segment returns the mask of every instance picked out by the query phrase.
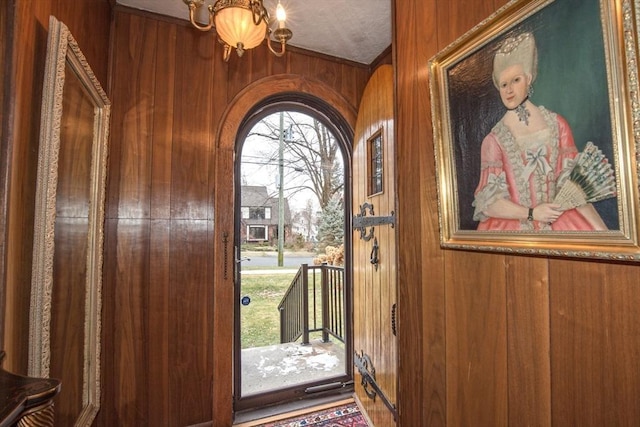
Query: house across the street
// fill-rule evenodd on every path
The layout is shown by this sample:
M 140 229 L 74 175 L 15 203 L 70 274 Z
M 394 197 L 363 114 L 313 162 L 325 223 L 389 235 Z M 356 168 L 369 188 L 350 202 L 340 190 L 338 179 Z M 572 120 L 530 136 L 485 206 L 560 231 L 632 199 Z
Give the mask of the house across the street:
M 279 202 L 278 197 L 270 197 L 266 186 L 241 186 L 241 237 L 243 242 L 258 243 L 263 242 L 276 243 L 278 238 L 279 206 Z M 285 242 L 291 231 L 291 214 L 287 198 L 285 196 L 284 201 L 284 220 Z

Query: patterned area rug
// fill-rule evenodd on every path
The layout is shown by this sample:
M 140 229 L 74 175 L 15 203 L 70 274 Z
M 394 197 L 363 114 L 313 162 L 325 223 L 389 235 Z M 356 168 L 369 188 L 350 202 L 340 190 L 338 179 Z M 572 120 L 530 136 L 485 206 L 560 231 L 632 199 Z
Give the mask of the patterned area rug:
M 370 427 L 365 416 L 364 416 L 356 402 L 348 403 L 296 416 L 255 425 L 262 427 L 359 427 Z

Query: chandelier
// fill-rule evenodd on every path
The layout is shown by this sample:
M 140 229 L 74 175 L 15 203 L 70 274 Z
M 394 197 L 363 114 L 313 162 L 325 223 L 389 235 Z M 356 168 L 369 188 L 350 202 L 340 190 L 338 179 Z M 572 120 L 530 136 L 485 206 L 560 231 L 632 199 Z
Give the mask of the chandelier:
M 266 37 L 268 49 L 275 55 L 279 57 L 284 55 L 287 41 L 292 37 L 292 31 L 285 27 L 286 13 L 279 0 L 276 10 L 277 28 L 273 31 L 269 26 L 269 15 L 263 4 L 263 0 L 218 0 L 212 5 L 208 5 L 209 20 L 207 25 L 200 25 L 194 20 L 195 10 L 204 5 L 204 0 L 182 0 L 189 6 L 189 18 L 192 25 L 199 30 L 206 31 L 213 29 L 217 32 L 218 38 L 224 47 L 223 56 L 224 62 L 228 61 L 231 50 L 235 48 L 239 58 L 243 55 L 244 51 L 259 46 Z M 276 51 L 272 46 L 272 35 L 280 45 L 280 50 Z

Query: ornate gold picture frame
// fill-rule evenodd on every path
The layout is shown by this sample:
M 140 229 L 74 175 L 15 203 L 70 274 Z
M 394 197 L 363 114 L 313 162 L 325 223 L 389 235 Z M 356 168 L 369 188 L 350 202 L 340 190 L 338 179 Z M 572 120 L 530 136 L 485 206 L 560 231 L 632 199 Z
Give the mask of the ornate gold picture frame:
M 91 425 L 100 407 L 100 379 L 102 272 L 108 135 L 111 104 L 67 26 L 51 15 L 50 19 L 42 101 L 35 212 L 33 260 L 30 313 L 29 375 L 36 377 L 56 377 L 62 381 L 62 393 L 56 400 L 56 421 L 64 425 L 87 426 Z
M 637 35 L 636 31 L 638 0 L 513 0 L 432 58 L 429 63 L 437 177 L 441 246 L 445 248 L 570 257 L 578 257 L 633 261 L 640 261 L 639 220 L 638 159 L 640 135 L 640 107 L 638 103 Z

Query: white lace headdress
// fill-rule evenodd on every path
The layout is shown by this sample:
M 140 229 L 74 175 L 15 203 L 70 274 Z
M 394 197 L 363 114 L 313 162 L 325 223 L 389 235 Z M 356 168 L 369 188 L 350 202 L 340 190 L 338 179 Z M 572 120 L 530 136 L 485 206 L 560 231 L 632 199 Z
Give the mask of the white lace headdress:
M 493 82 L 497 88 L 499 84 L 499 77 L 502 72 L 510 66 L 519 64 L 523 66 L 524 72 L 532 76 L 531 83 L 535 80 L 537 72 L 537 50 L 533 34 L 529 33 L 523 33 L 516 36 L 507 38 L 502 44 L 494 56 L 493 69 Z

